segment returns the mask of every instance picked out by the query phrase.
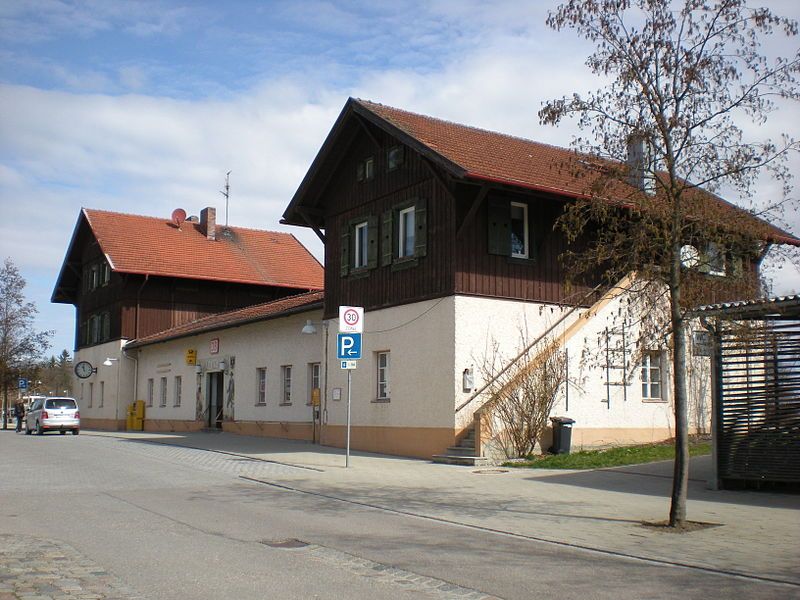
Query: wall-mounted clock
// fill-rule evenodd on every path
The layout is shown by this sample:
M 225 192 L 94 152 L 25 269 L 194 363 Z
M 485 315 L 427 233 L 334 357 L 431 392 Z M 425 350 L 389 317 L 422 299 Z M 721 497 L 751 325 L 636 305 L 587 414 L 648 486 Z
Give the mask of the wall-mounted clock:
M 75 365 L 74 370 L 75 374 L 80 378 L 88 378 L 97 371 L 89 362 L 85 361 L 80 361 Z

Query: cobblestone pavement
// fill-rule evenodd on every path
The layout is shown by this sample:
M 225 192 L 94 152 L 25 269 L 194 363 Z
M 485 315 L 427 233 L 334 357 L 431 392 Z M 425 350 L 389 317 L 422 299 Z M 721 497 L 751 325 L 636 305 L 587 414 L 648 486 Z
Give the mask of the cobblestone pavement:
M 115 577 L 68 545 L 55 541 L 20 535 L 0 534 L 0 600 L 144 600 L 142 596 Z

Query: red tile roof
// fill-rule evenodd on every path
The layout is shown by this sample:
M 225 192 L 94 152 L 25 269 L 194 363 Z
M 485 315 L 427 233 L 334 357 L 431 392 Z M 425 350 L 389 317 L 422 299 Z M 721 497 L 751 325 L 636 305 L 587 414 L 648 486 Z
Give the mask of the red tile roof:
M 323 289 L 323 267 L 292 234 L 216 225 L 216 240 L 207 239 L 199 224 L 186 221 L 178 228 L 170 219 L 126 214 L 83 208 L 83 214 L 115 272 L 156 275 L 161 276 L 307 289 Z
M 301 294 L 266 303 L 255 305 L 240 309 L 212 315 L 134 340 L 126 344 L 126 348 L 134 348 L 198 334 L 280 317 L 297 313 L 310 311 L 322 307 L 324 292 L 319 291 Z
M 581 156 L 570 150 L 504 134 L 467 126 L 359 99 L 350 99 L 357 111 L 371 113 L 420 144 L 423 150 L 431 151 L 440 157 L 459 177 L 509 185 L 576 198 L 587 198 L 593 182 L 599 178 L 602 167 L 610 164 L 588 156 Z M 800 239 L 759 219 L 759 224 L 770 241 L 800 245 Z M 749 213 L 708 192 L 703 192 L 708 200 L 725 211 L 736 210 L 742 218 L 755 218 Z M 621 183 L 610 187 L 607 192 L 620 199 L 630 197 L 633 189 Z

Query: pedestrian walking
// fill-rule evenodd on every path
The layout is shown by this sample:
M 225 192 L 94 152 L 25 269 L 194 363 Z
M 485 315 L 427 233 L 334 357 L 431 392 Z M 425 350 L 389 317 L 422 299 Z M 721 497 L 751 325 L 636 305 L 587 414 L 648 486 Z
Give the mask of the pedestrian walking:
M 16 419 L 16 427 L 15 432 L 22 432 L 22 420 L 24 416 L 25 412 L 25 407 L 22 401 L 18 401 L 14 406 L 15 415 Z

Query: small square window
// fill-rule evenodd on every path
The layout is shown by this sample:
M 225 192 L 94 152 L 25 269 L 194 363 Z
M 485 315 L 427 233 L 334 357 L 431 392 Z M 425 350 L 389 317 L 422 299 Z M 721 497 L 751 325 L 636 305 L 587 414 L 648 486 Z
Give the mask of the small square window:
M 387 155 L 387 162 L 388 170 L 391 171 L 396 170 L 404 161 L 404 150 L 403 146 L 394 146 L 388 150 Z
M 368 181 L 374 179 L 374 157 L 369 157 L 357 163 L 356 176 L 358 182 Z

